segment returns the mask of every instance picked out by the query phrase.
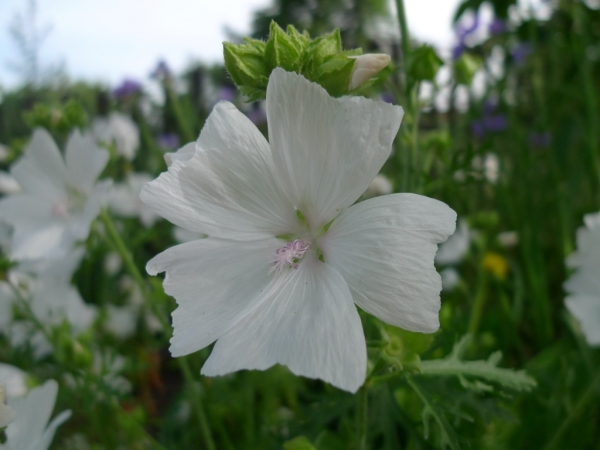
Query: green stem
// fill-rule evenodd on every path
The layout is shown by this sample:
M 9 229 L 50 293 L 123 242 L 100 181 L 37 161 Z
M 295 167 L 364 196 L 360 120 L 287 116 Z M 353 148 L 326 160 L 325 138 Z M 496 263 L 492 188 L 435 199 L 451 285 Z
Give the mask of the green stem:
M 484 269 L 479 269 L 479 280 L 478 287 L 473 306 L 469 323 L 468 334 L 474 336 L 477 334 L 487 295 L 488 275 Z
M 121 256 L 126 267 L 139 286 L 142 292 L 147 299 L 152 299 L 150 288 L 135 265 L 133 258 L 120 236 L 115 227 L 110 216 L 106 210 L 101 210 L 100 217 L 105 226 L 107 234 L 115 249 Z M 200 393 L 196 388 L 193 376 L 186 358 L 180 356 L 177 360 L 186 382 L 189 388 L 192 392 L 192 400 L 201 428 L 207 450 L 216 450 L 215 446 L 201 401 Z M 152 301 L 148 302 L 152 308 L 155 315 L 161 323 L 165 332 L 168 333 L 170 329 L 170 325 L 161 313 L 157 305 Z
M 408 61 L 411 52 L 409 32 L 408 29 L 404 4 L 403 0 L 396 0 L 398 18 L 399 26 L 401 34 L 401 42 L 403 54 L 403 66 L 405 74 L 406 80 L 405 80 L 407 92 L 407 97 L 409 97 L 408 92 L 410 84 L 408 79 L 407 66 Z
M 366 385 L 363 385 L 359 390 L 357 397 L 358 404 L 357 407 L 357 448 L 360 450 L 367 450 L 367 445 L 368 411 L 368 390 Z
M 562 423 L 550 441 L 548 445 L 546 445 L 545 450 L 550 450 L 556 447 L 564 434 L 572 424 L 583 412 L 589 402 L 594 399 L 595 392 L 600 386 L 600 370 L 597 374 L 568 416 L 566 420 L 562 422 Z
M 196 387 L 195 381 L 186 357 L 181 357 L 177 359 L 187 385 L 192 392 L 192 400 L 195 411 L 198 418 L 206 449 L 209 450 L 216 450 L 216 448 L 201 400 L 200 393 Z
M 100 217 L 105 227 L 109 240 L 113 245 L 114 249 L 118 252 L 122 259 L 125 266 L 130 274 L 138 285 L 144 297 L 148 302 L 154 314 L 161 324 L 165 333 L 169 333 L 170 329 L 170 325 L 160 310 L 158 306 L 154 301 L 148 284 L 141 274 L 136 265 L 130 252 L 124 243 L 120 235 L 116 229 L 107 210 L 103 209 L 100 213 Z

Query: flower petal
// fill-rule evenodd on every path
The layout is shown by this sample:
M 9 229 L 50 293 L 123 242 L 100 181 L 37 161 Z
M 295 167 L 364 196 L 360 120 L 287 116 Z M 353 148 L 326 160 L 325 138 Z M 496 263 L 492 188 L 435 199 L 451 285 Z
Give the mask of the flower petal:
M 75 131 L 70 136 L 67 144 L 65 157 L 68 170 L 69 180 L 72 186 L 83 189 L 85 193 L 89 193 L 92 189 L 97 179 L 105 167 L 109 160 L 109 155 L 107 151 L 98 147 L 90 136 L 82 136 L 79 131 Z
M 202 369 L 202 373 L 209 376 L 221 375 L 242 369 L 266 369 L 278 363 L 286 365 L 295 374 L 324 380 L 342 389 L 354 392 L 364 383 L 366 368 L 366 346 L 360 318 L 352 300 L 349 289 L 341 275 L 333 268 L 317 260 L 315 254 L 306 254 L 297 270 L 290 269 L 286 273 L 277 275 L 265 292 L 266 299 L 248 315 L 218 340 L 209 358 Z
M 365 201 L 353 206 L 344 212 L 335 220 L 326 234 L 319 242 L 326 263 L 330 264 L 340 272 L 350 287 L 354 300 L 360 307 L 387 323 L 412 331 L 433 332 L 439 328 L 439 319 L 441 280 L 433 263 L 438 244 L 444 241 L 455 229 L 456 213 L 442 202 L 415 194 L 394 194 Z
M 254 125 L 229 102 L 219 102 L 210 115 L 197 143 L 198 149 L 189 160 L 174 160 L 169 169 L 156 180 L 146 185 L 141 194 L 141 199 L 160 215 L 175 224 L 190 230 L 218 237 L 242 240 L 254 240 L 297 232 L 298 220 L 291 204 L 286 199 L 275 179 L 270 150 L 267 142 Z
M 177 299 L 178 307 L 173 313 L 174 334 L 171 340 L 171 353 L 175 356 L 182 356 L 206 347 L 227 331 L 264 299 L 263 292 L 273 276 L 269 272 L 276 249 L 282 246 L 280 239 L 272 239 L 257 241 L 228 241 L 216 238 L 207 238 L 175 246 L 158 255 L 147 263 L 147 272 L 152 275 L 165 271 L 164 291 Z
M 331 98 L 323 88 L 299 75 L 277 68 L 272 72 L 267 89 L 267 108 L 269 137 L 279 181 L 292 202 L 305 216 L 313 228 L 320 228 L 337 216 L 340 211 L 354 203 L 367 188 L 390 154 L 392 142 L 399 128 L 403 113 L 401 107 L 360 97 Z
M 569 295 L 565 300 L 567 308 L 580 322 L 582 330 L 589 345 L 594 346 L 600 345 L 600 297 L 586 294 Z
M 24 156 L 12 166 L 11 173 L 22 187 L 24 191 L 34 192 L 42 195 L 48 198 L 53 198 L 61 193 L 68 178 L 66 167 L 59 149 L 50 135 L 45 129 L 36 129 L 31 140 L 26 149 Z

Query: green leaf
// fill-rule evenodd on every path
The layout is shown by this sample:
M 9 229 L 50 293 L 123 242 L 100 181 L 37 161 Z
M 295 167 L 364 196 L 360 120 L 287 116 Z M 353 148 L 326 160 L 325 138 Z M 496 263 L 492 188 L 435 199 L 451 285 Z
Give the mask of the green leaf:
M 421 374 L 426 375 L 457 376 L 463 387 L 475 390 L 479 392 L 493 390 L 493 386 L 483 382 L 494 383 L 516 391 L 529 391 L 538 385 L 536 381 L 523 370 L 519 371 L 497 367 L 501 357 L 501 352 L 494 352 L 487 360 L 467 361 L 461 361 L 464 353 L 472 338 L 470 335 L 466 335 L 455 345 L 450 355 L 444 359 L 421 361 Z M 480 381 L 470 382 L 470 378 L 478 379 Z
M 410 57 L 407 70 L 409 75 L 412 80 L 422 81 L 423 80 L 433 81 L 438 71 L 443 64 L 443 60 L 438 56 L 434 48 L 428 45 L 424 45 L 414 50 Z
M 299 436 L 283 444 L 283 450 L 317 450 L 312 444 L 307 438 L 303 436 Z
M 454 75 L 456 82 L 460 84 L 464 84 L 468 86 L 472 83 L 473 78 L 475 74 L 479 69 L 482 65 L 481 59 L 466 52 L 463 52 L 461 56 L 454 64 Z
M 433 402 L 410 376 L 408 376 L 407 381 L 421 400 L 423 405 L 422 415 L 422 419 L 424 427 L 424 435 L 425 439 L 428 439 L 430 434 L 430 425 L 432 421 L 436 424 L 440 434 L 440 442 L 443 449 L 448 447 L 452 450 L 460 450 L 461 448 L 458 436 L 446 418 L 444 412 L 438 409 Z

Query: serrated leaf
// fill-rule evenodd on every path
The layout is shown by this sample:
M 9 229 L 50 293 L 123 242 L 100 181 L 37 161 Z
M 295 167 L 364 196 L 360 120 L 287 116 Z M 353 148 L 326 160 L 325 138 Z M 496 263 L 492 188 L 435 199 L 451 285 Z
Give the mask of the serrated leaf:
M 471 339 L 471 335 L 466 335 L 455 345 L 450 355 L 443 359 L 421 361 L 421 371 L 423 375 L 454 376 L 461 377 L 466 380 L 470 377 L 491 382 L 516 391 L 529 391 L 538 385 L 536 381 L 523 370 L 519 371 L 497 367 L 501 357 L 501 352 L 494 352 L 487 360 L 467 361 L 462 361 L 462 357 Z M 478 389 L 485 389 L 482 384 L 477 384 L 465 383 L 463 387 Z
M 443 412 L 436 407 L 432 401 L 411 377 L 407 377 L 407 381 L 421 400 L 423 405 L 422 418 L 424 429 L 424 435 L 425 439 L 428 439 L 430 434 L 430 424 L 432 420 L 437 426 L 439 430 L 441 447 L 444 449 L 448 447 L 452 450 L 460 450 L 461 448 L 458 436 L 446 418 Z

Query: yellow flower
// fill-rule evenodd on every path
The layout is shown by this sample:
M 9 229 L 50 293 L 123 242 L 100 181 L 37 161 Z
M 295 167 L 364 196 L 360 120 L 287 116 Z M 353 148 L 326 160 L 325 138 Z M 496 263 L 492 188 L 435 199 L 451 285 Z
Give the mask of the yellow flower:
M 493 252 L 487 252 L 483 258 L 482 264 L 483 268 L 490 272 L 499 279 L 503 280 L 506 278 L 509 268 L 508 262 L 505 257 L 497 253 Z

